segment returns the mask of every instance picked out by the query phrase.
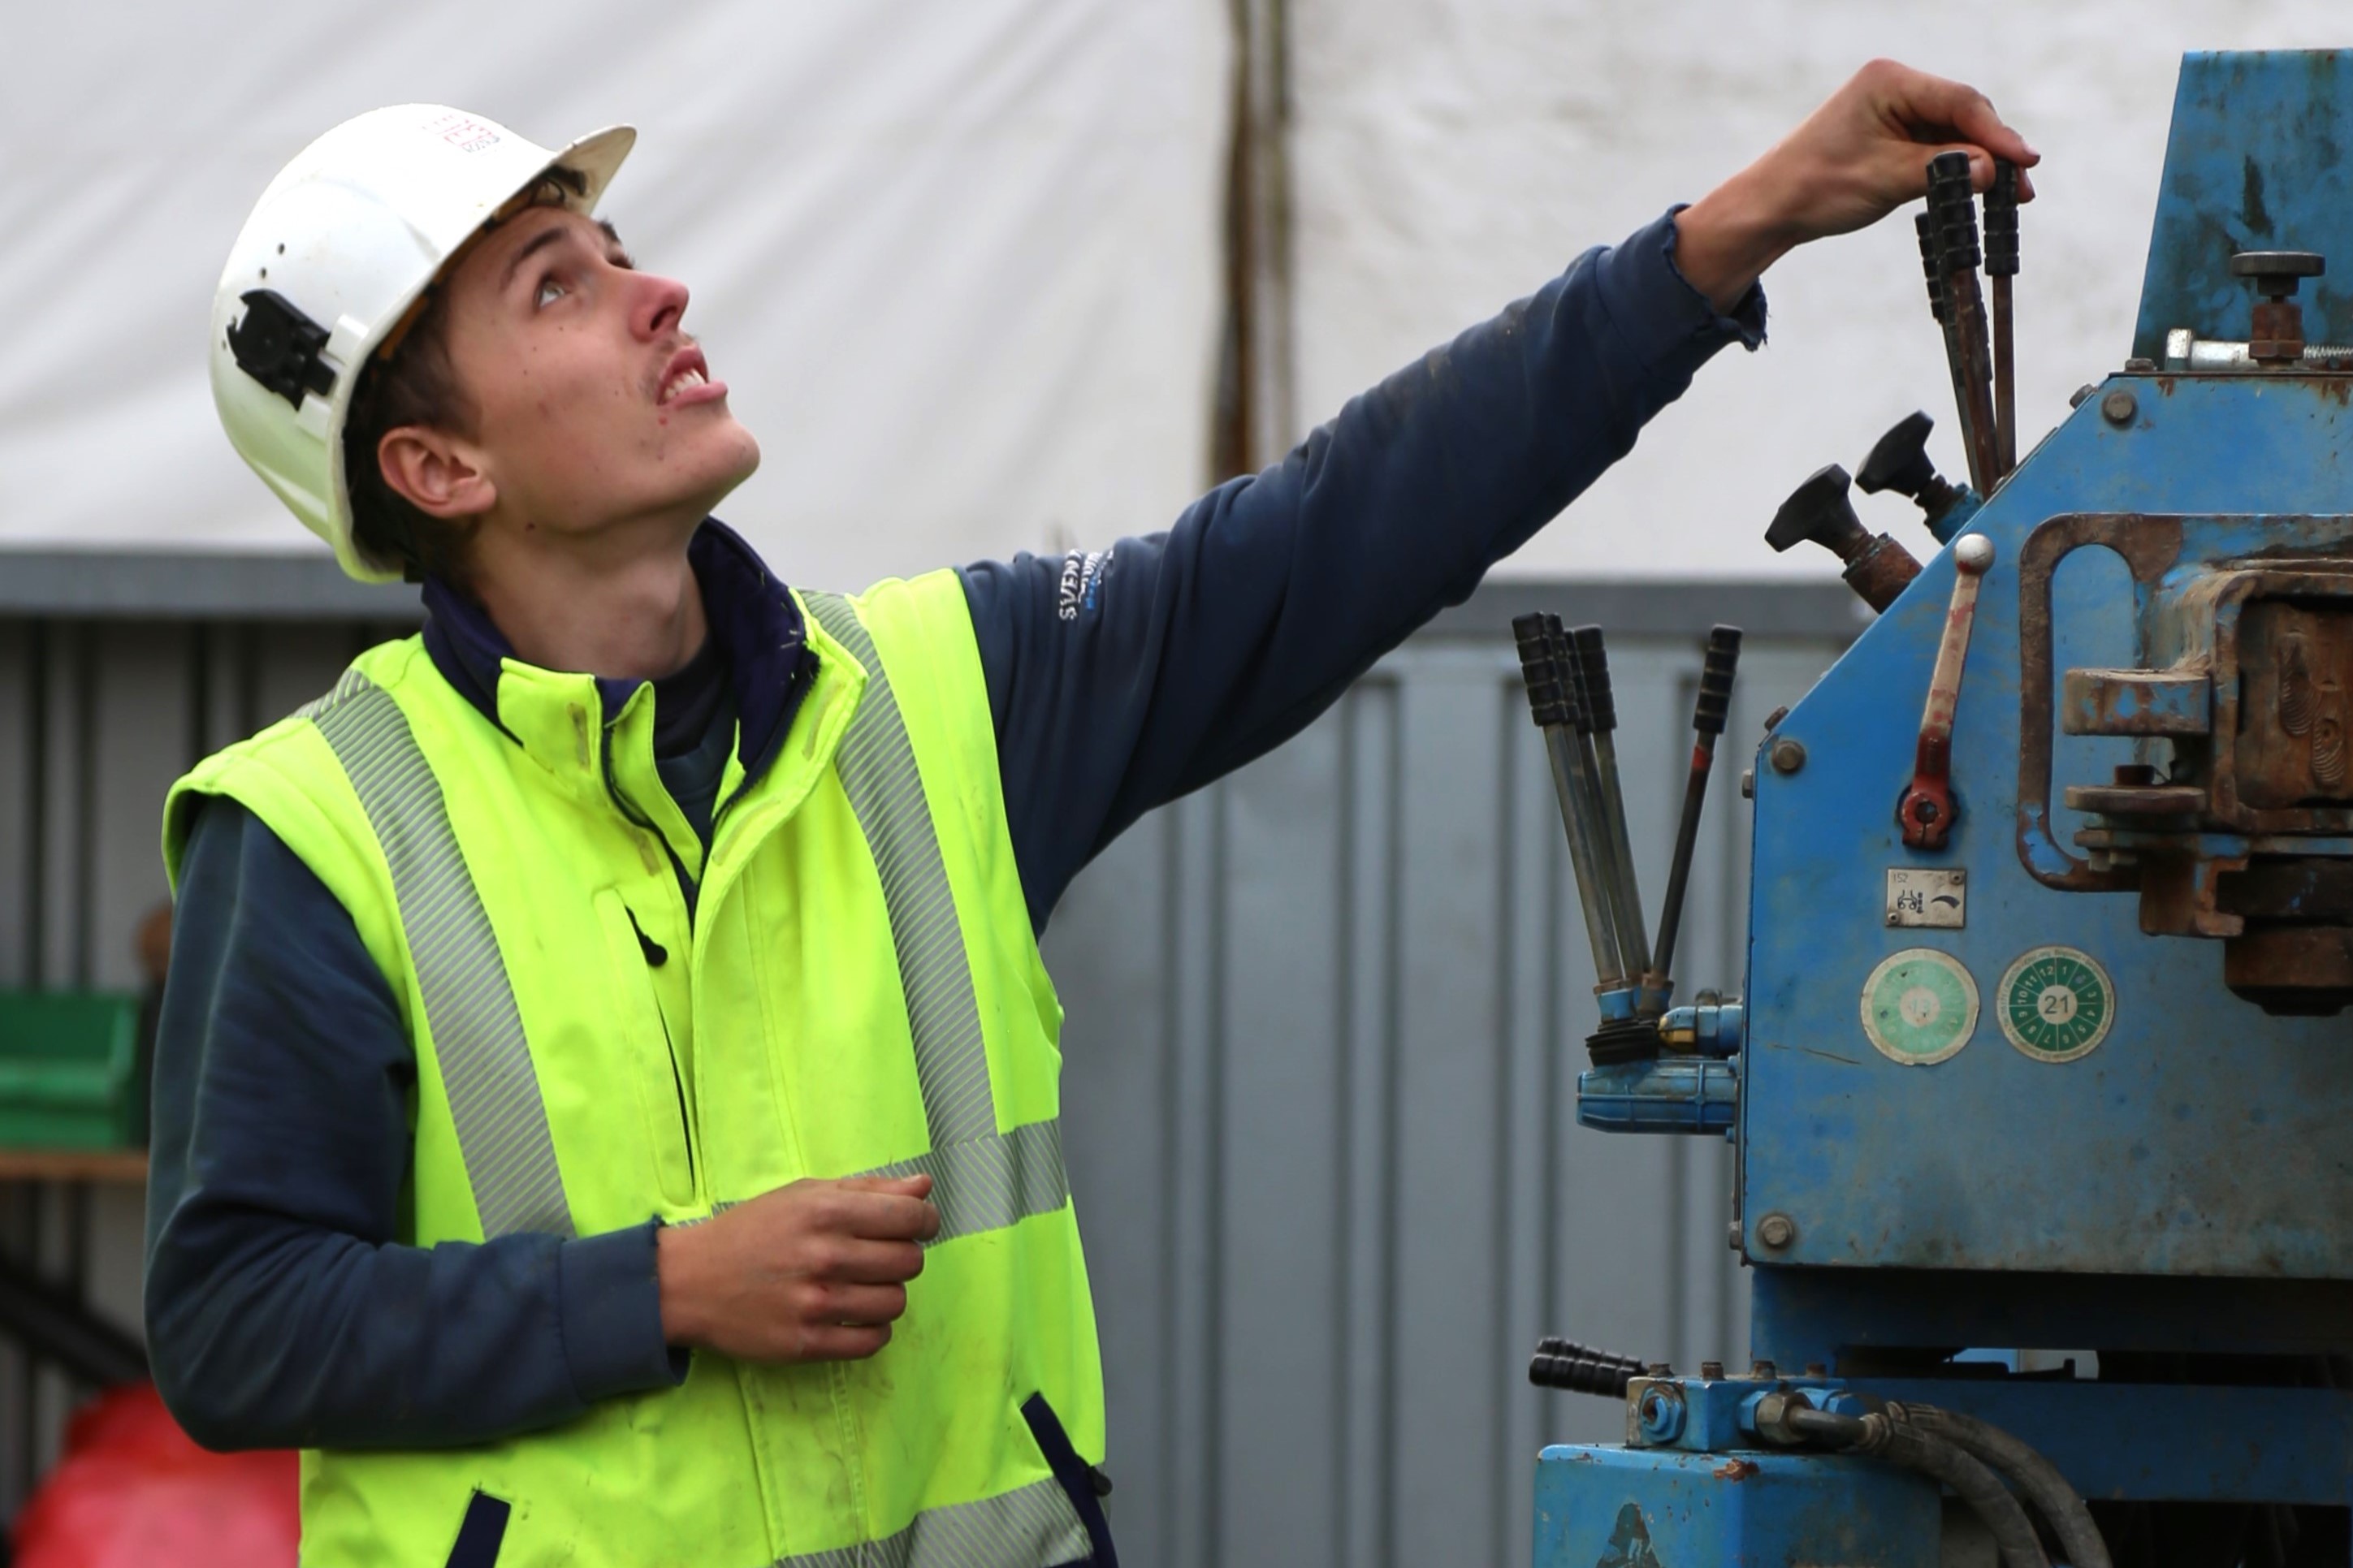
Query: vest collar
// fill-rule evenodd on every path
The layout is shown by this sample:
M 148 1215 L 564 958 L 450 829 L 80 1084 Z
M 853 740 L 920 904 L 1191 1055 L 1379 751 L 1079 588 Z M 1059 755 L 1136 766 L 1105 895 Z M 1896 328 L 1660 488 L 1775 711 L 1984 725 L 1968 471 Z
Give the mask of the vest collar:
M 816 674 L 817 660 L 799 606 L 745 541 L 715 518 L 706 518 L 689 543 L 689 561 L 702 592 L 709 634 L 726 658 L 739 724 L 738 759 L 744 774 L 733 794 L 751 788 L 772 763 Z M 542 744 L 535 724 L 512 722 L 537 693 L 585 696 L 593 686 L 603 728 L 616 724 L 648 681 L 559 675 L 536 669 L 517 659 L 512 644 L 477 601 L 440 578 L 428 578 L 424 586 L 424 644 L 440 676 L 507 738 L 533 753 L 563 773 L 586 764 L 590 748 L 576 721 L 558 721 Z M 551 706 L 561 715 L 575 704 L 559 701 Z M 509 712 L 501 718 L 501 684 Z

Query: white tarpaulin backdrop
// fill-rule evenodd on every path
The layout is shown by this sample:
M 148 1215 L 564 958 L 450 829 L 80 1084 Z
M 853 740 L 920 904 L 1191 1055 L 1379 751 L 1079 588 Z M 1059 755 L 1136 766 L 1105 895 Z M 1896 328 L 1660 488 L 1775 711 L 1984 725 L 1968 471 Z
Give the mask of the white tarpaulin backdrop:
M 2024 209 L 2017 305 L 2021 449 L 2066 415 L 2072 390 L 2121 366 L 2129 346 L 2181 51 L 2353 46 L 2353 8 L 2341 0 L 1292 0 L 1299 415 L 1311 424 L 1369 378 L 1531 288 L 1590 244 L 1613 242 L 1678 200 L 1690 201 L 1767 146 L 1871 56 L 1886 55 L 1979 85 L 2043 154 L 2040 200 Z M 1930 450 L 1948 476 L 1964 470 L 1940 338 L 1928 315 L 1913 226 L 1902 216 L 1864 234 L 1795 252 L 1767 276 L 1772 342 L 1755 357 L 1728 350 L 1589 494 L 1503 570 L 1551 576 L 1833 575 L 1831 558 L 1810 547 L 1776 558 L 1760 539 L 1780 498 L 1824 462 L 1855 467 L 1883 428 L 1916 406 L 1939 421 Z M 1933 546 L 1908 501 L 1858 497 L 1865 519 L 1923 554 Z M 2244 337 L 2242 322 L 2216 324 L 2211 336 Z
M 575 0 L 549 4 L 86 1 L 64 7 L 6 4 L 0 73 L 0 296 L 13 302 L 0 342 L 0 546 L 303 549 L 311 541 L 242 466 L 217 430 L 205 374 L 207 304 L 228 245 L 268 178 L 311 137 L 353 113 L 398 100 L 449 101 L 550 144 L 617 120 L 640 127 L 638 148 L 604 205 L 645 266 L 684 279 L 695 292 L 687 317 L 765 452 L 763 470 L 723 509 L 792 580 L 842 586 L 965 558 L 1160 526 L 1202 483 L 1215 371 L 1231 25 L 1214 0 L 863 0 L 859 4 Z
M 350 112 L 406 97 L 457 102 L 546 142 L 622 118 L 644 133 L 607 205 L 643 260 L 697 289 L 689 316 L 767 454 L 764 469 L 724 510 L 795 579 L 838 584 L 1023 547 L 1058 547 L 1161 525 L 1208 479 L 1233 29 L 1230 0 L 947 0 L 512 4 L 88 0 L 70 7 L 9 6 L 0 68 L 0 282 L 12 319 L 0 339 L 0 545 L 301 549 L 307 541 L 234 459 L 215 427 L 203 374 L 206 304 L 226 246 L 269 174 L 311 135 Z M 2031 437 L 2126 353 L 2180 49 L 2353 43 L 2344 0 L 1985 0 L 1962 11 L 1924 0 L 1286 0 L 1295 435 L 1373 379 L 1752 157 L 1871 53 L 1889 53 L 1983 84 L 2048 157 L 2024 225 L 2020 408 Z M 1757 537 L 1778 498 L 1822 461 L 1855 462 L 1883 427 L 1915 405 L 1938 416 L 1937 457 L 1958 468 L 1940 345 L 1926 315 L 1907 223 L 1793 255 L 1772 273 L 1773 342 L 1761 355 L 1725 354 L 1619 469 L 1505 571 L 1653 575 L 1827 574 L 1827 558 L 1772 557 Z M 1905 504 L 1879 497 L 1867 515 L 1922 547 Z

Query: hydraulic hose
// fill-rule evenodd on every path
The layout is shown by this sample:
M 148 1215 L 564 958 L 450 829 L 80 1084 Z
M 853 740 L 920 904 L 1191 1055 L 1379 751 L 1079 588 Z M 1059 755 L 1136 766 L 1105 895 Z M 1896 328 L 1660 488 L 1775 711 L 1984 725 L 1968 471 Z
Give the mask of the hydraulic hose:
M 2004 1568 L 2052 1568 L 2022 1506 L 1990 1468 L 1950 1441 L 1875 1412 L 1859 1418 L 1806 1407 L 1789 1409 L 1782 1419 L 1788 1429 L 1848 1452 L 1881 1458 L 1934 1479 L 1953 1490 L 1988 1526 L 1994 1536 Z
M 2082 1499 L 2052 1464 L 2014 1435 L 1971 1415 L 1934 1406 L 1890 1403 L 1886 1408 L 1890 1417 L 1926 1435 L 1941 1437 L 2007 1477 L 2050 1523 L 2072 1568 L 2111 1568 L 2111 1559 L 2103 1538 Z

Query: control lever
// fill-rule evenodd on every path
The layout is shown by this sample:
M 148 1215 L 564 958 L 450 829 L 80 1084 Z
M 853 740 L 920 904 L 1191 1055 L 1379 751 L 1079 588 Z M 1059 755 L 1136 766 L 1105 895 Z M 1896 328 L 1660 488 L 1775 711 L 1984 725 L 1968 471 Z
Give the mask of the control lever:
M 1645 1364 L 1634 1359 L 1617 1355 L 1556 1336 L 1542 1337 L 1529 1365 L 1529 1382 L 1537 1386 L 1594 1394 L 1612 1398 L 1623 1398 L 1632 1379 L 1645 1375 Z
M 1617 947 L 1615 926 L 1607 908 L 1595 837 L 1599 809 L 1573 725 L 1572 691 L 1554 646 L 1557 619 L 1538 613 L 1515 617 L 1513 625 L 1533 720 L 1543 734 L 1594 963 L 1598 994 L 1626 993 L 1629 981 Z
M 1920 563 L 1886 533 L 1873 536 L 1862 524 L 1847 497 L 1852 480 L 1844 468 L 1832 463 L 1817 471 L 1787 498 L 1765 534 L 1769 547 L 1781 553 L 1801 542 L 1811 542 L 1833 552 L 1845 564 L 1844 580 L 1875 611 L 1883 612 L 1920 573 Z
M 1889 490 L 1909 497 L 1921 508 L 1926 527 L 1939 543 L 1947 543 L 1983 503 L 1975 491 L 1942 479 L 1926 452 L 1926 443 L 1935 423 L 1926 413 L 1917 410 L 1889 429 L 1873 447 L 1854 476 L 1854 486 L 1868 495 Z
M 1989 370 L 1985 309 L 1977 269 L 1980 262 L 1976 208 L 1967 153 L 1956 151 L 1937 154 L 1928 162 L 1928 213 L 1934 234 L 1947 318 L 1948 350 L 1953 353 L 1963 395 L 1960 409 L 1972 486 L 1981 495 L 1989 495 L 1998 476 L 1996 439 Z
M 1706 645 L 1693 721 L 1695 737 L 1651 971 L 1643 976 L 1643 989 L 1665 996 L 1672 995 L 1672 964 L 1700 821 L 1717 739 L 1725 730 L 1742 635 L 1739 628 L 1720 625 L 1712 627 Z
M 1599 847 L 1606 851 L 1609 900 L 1627 978 L 1639 984 L 1651 968 L 1614 742 L 1614 704 L 1602 630 L 1599 626 L 1583 626 L 1568 634 L 1568 666 L 1577 693 L 1577 728 L 1591 748 L 1604 830 Z M 1667 996 L 1646 990 L 1637 993 L 1636 1013 L 1652 1017 L 1665 1009 Z
M 2323 276 L 2326 258 L 2316 252 L 2249 251 L 2233 254 L 2228 265 L 2232 276 L 2248 279 L 2262 300 L 2254 306 L 2248 353 L 2251 359 L 2263 363 L 2291 363 L 2301 359 L 2306 349 L 2300 305 L 2295 300 L 2301 278 Z
M 1915 225 L 1931 310 L 1945 344 L 1952 391 L 1958 417 L 1966 421 L 1968 398 L 1958 340 L 1946 300 L 1936 229 L 1928 211 L 1915 215 Z
M 1905 845 L 1915 849 L 1936 850 L 1946 847 L 1959 812 L 1950 786 L 1951 736 L 1979 586 L 1996 554 L 1991 541 L 1979 532 L 1964 536 L 1952 546 L 1956 573 L 1952 599 L 1932 676 L 1916 747 L 1915 775 L 1898 801 L 1895 815 Z
M 2019 270 L 2019 169 L 2012 162 L 1995 160 L 1993 179 L 1985 197 L 1985 268 L 1990 284 L 1993 392 L 1996 435 L 1996 482 L 2014 469 L 2017 460 L 2012 280 Z

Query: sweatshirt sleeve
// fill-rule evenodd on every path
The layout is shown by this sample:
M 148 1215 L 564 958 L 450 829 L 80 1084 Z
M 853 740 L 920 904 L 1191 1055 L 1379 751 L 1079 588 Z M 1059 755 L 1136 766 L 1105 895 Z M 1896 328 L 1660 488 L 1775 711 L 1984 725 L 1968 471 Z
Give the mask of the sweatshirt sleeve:
M 144 1305 L 151 1363 L 167 1405 L 206 1447 L 432 1447 L 485 1441 L 563 1422 L 603 1396 L 674 1384 L 684 1372 L 660 1333 L 653 1223 L 587 1238 L 515 1234 L 484 1244 L 403 1245 L 399 1238 L 410 1164 L 415 1059 L 392 993 L 342 904 L 277 837 L 235 801 L 214 799 L 201 809 L 187 849 L 156 1042 Z
M 1121 541 L 1108 550 L 975 564 L 962 573 L 992 705 L 1012 840 L 1033 925 L 1041 930 L 1064 889 L 1084 864 L 1143 814 L 1250 762 L 1304 728 L 1380 657 L 1443 608 L 1467 599 L 1491 564 L 1514 552 L 1631 447 L 1641 428 L 1725 343 L 1763 342 L 1764 297 L 1754 289 L 1731 317 L 1720 316 L 1674 267 L 1672 210 L 1615 248 L 1595 248 L 1539 290 L 1357 396 L 1275 467 L 1223 484 L 1191 505 L 1166 532 Z

